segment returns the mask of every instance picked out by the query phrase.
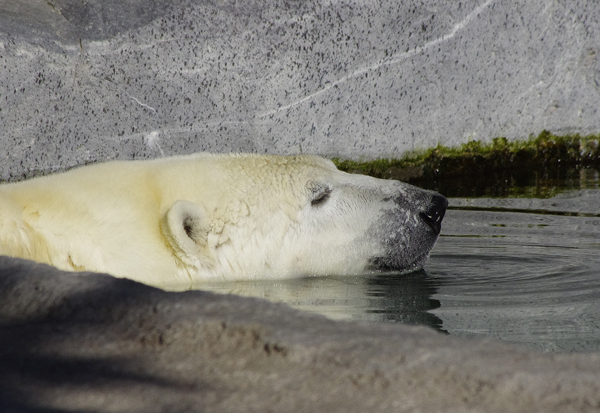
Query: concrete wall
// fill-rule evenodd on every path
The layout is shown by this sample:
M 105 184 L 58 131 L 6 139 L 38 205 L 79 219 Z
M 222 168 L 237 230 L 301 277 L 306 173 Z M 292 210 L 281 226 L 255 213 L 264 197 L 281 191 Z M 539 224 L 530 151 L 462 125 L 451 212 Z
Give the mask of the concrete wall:
M 125 0 L 0 0 L 0 179 L 14 179 L 37 170 L 55 170 L 94 160 L 143 158 L 205 150 L 280 153 L 306 152 L 351 158 L 397 157 L 408 150 L 442 144 L 455 145 L 471 138 L 488 140 L 501 135 L 517 140 L 542 131 L 600 133 L 600 24 L 600 7 L 595 0 L 474 0 L 383 0 L 378 2 L 318 0 L 297 1 Z

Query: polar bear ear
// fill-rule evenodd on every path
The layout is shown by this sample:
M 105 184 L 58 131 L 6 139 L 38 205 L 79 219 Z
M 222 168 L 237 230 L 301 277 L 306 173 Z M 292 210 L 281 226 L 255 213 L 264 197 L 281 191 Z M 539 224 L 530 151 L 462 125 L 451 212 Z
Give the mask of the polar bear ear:
M 208 259 L 207 245 L 207 241 L 209 226 L 209 222 L 206 214 L 202 207 L 194 203 L 182 200 L 177 200 L 167 212 L 161 221 L 161 229 L 166 238 L 168 243 L 174 251 L 176 256 L 181 259 L 184 263 L 196 265 L 204 259 Z

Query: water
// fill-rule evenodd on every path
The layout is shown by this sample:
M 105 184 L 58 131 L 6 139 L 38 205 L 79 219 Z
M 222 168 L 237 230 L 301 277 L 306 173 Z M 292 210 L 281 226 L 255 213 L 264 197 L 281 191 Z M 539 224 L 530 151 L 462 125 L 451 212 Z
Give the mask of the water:
M 442 321 L 442 328 L 451 334 L 472 337 L 491 337 L 548 351 L 600 351 L 600 218 L 593 216 L 570 216 L 519 212 L 450 210 L 445 234 L 439 241 L 426 269 L 426 276 L 438 287 L 432 297 L 440 302 L 439 307 L 429 311 Z M 600 191 L 595 191 L 593 198 L 600 203 Z
M 536 193 L 557 194 L 549 198 L 451 198 L 441 235 L 423 271 L 405 275 L 390 273 L 352 277 L 336 276 L 279 281 L 260 281 L 203 285 L 197 287 L 218 292 L 260 297 L 279 302 L 285 302 L 297 308 L 322 314 L 334 319 L 425 324 L 452 335 L 471 337 L 490 337 L 546 351 L 559 352 L 600 351 L 600 192 L 597 173 L 587 171 L 579 181 L 560 182 L 549 187 L 518 188 L 512 193 L 527 194 Z

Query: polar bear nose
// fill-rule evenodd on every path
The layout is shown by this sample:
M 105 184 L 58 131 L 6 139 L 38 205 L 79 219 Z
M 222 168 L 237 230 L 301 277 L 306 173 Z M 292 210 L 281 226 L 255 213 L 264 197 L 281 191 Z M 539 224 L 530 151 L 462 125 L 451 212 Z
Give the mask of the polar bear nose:
M 441 223 L 443 219 L 448 203 L 447 199 L 443 196 L 438 194 L 434 194 L 431 199 L 430 204 L 426 211 L 420 213 L 421 218 L 424 220 L 427 225 L 431 227 L 436 235 L 440 234 L 441 228 Z

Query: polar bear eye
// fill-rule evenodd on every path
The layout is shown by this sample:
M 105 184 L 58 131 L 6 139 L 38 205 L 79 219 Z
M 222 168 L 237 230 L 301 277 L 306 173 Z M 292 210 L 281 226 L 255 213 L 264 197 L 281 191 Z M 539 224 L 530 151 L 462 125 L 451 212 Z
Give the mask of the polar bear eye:
M 329 199 L 332 189 L 326 186 L 317 186 L 312 189 L 312 193 L 311 206 L 315 207 L 323 204 Z

